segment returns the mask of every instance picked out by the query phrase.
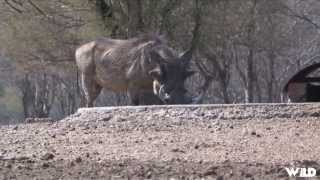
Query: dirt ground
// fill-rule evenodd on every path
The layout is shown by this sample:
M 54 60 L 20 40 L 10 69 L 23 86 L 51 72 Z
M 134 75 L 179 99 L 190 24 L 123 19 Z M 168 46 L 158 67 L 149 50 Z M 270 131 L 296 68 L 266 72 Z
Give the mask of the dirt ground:
M 35 122 L 0 127 L 0 179 L 143 179 L 215 179 L 219 180 L 228 179 L 289 179 L 285 167 L 311 167 L 317 169 L 317 176 L 320 176 L 320 104 L 254 104 L 252 105 L 222 105 L 123 107 L 81 109 L 75 114 L 60 121 L 54 122 Z

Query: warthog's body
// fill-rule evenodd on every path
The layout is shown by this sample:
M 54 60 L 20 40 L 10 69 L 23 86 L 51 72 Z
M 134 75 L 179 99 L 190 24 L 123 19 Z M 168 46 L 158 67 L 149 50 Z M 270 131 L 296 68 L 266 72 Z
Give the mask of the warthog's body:
M 184 81 L 191 73 L 186 70 L 191 57 L 184 62 L 183 57 L 178 57 L 178 54 L 170 48 L 157 36 L 144 36 L 139 38 L 134 38 L 126 40 L 119 40 L 103 38 L 84 44 L 76 50 L 76 62 L 82 78 L 82 87 L 84 92 L 88 107 L 93 106 L 93 102 L 99 94 L 102 88 L 117 92 L 128 92 L 134 105 L 141 104 L 140 97 L 145 94 L 155 94 L 157 101 L 150 102 L 147 104 L 159 104 L 163 102 L 168 98 L 168 103 L 188 103 L 185 99 Z M 175 94 L 175 98 L 169 98 L 171 94 Z M 191 102 L 190 97 L 188 102 Z M 178 91 L 182 93 L 177 93 Z

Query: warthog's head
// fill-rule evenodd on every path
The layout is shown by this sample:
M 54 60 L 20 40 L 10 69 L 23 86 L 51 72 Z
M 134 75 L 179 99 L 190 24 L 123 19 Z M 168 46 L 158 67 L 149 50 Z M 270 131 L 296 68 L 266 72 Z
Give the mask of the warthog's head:
M 170 58 L 165 58 L 163 54 L 162 55 L 160 51 L 156 51 L 151 53 L 152 59 L 160 63 L 156 67 L 149 72 L 153 79 L 153 90 L 154 94 L 160 98 L 163 103 L 168 104 L 195 104 L 200 102 L 202 98 L 203 94 L 202 94 L 197 97 L 192 97 L 187 95 L 187 91 L 185 87 L 185 82 L 188 78 L 194 74 L 194 71 L 190 71 L 190 61 L 192 57 L 191 51 L 188 51 L 179 56 L 174 56 Z

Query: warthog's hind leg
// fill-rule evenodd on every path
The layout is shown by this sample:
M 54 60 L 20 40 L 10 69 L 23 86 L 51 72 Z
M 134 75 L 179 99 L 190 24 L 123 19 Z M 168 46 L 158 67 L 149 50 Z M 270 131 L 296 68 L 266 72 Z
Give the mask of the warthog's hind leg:
M 93 107 L 93 103 L 97 97 L 100 93 L 102 89 L 102 87 L 98 84 L 95 81 L 93 77 L 84 73 L 82 75 L 82 88 L 85 96 L 86 102 L 86 107 Z
M 129 85 L 128 92 L 127 91 L 130 101 L 131 101 L 131 105 L 136 106 L 140 104 L 139 98 L 139 94 L 137 89 L 131 85 Z

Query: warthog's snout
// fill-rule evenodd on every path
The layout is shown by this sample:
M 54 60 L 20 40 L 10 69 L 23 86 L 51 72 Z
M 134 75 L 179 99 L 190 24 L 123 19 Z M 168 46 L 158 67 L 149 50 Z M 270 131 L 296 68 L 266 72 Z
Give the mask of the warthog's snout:
M 169 103 L 171 99 L 171 96 L 166 92 L 164 87 L 166 86 L 162 85 L 161 84 L 159 91 L 159 95 L 158 95 L 161 100 L 165 103 Z
M 171 96 L 170 95 L 166 93 L 164 99 L 165 102 L 168 103 L 170 102 Z

